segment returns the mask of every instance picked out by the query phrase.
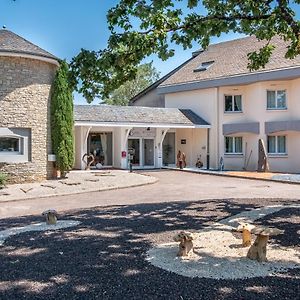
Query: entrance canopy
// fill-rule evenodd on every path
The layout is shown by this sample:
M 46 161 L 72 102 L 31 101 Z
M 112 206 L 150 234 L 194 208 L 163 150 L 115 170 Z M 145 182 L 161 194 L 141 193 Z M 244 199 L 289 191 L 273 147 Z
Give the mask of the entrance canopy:
M 210 128 L 211 126 L 206 121 L 189 109 L 165 108 L 140 107 L 136 106 L 123 106 L 101 105 L 77 105 L 74 109 L 75 126 L 92 126 L 115 127 L 125 127 L 132 126 L 136 127 L 175 128 Z

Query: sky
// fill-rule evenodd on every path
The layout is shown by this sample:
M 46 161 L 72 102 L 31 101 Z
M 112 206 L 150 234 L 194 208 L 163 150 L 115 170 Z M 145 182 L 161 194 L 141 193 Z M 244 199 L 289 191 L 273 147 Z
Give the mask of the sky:
M 97 50 L 105 48 L 109 33 L 107 26 L 106 17 L 107 11 L 116 4 L 119 0 L 14 0 L 0 0 L 0 28 L 5 25 L 7 29 L 12 31 L 60 58 L 69 61 L 80 52 L 82 48 L 90 50 Z M 154 55 L 144 61 L 146 62 L 153 60 L 153 64 L 162 76 L 166 74 L 191 57 L 192 52 L 200 48 L 195 44 L 193 49 L 183 50 L 181 46 L 175 46 L 175 56 L 166 61 L 162 61 Z M 212 39 L 212 43 L 229 40 L 240 37 L 238 34 L 228 34 L 220 37 Z M 85 100 L 81 95 L 75 94 L 74 99 L 75 104 L 86 104 Z M 184 0 L 183 5 L 187 2 Z

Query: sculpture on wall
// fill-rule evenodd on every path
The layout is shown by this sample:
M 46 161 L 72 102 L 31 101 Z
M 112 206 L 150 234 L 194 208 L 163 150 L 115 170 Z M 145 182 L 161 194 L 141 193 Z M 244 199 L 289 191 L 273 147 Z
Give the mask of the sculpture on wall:
M 260 172 L 269 172 L 269 166 L 267 154 L 266 149 L 264 143 L 265 142 L 261 139 L 259 139 L 258 144 L 259 142 L 258 149 L 258 167 L 257 171 Z
M 184 152 L 181 152 L 179 149 L 177 156 L 177 168 L 178 166 L 181 170 L 182 169 L 186 167 L 186 156 Z

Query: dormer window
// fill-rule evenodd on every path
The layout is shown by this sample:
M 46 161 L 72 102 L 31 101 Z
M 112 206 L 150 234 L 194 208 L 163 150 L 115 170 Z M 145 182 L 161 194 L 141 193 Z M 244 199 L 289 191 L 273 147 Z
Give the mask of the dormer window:
M 213 65 L 214 61 L 209 61 L 205 62 L 202 62 L 200 65 L 200 66 L 195 69 L 194 68 L 194 72 L 200 72 L 205 71 L 211 67 Z

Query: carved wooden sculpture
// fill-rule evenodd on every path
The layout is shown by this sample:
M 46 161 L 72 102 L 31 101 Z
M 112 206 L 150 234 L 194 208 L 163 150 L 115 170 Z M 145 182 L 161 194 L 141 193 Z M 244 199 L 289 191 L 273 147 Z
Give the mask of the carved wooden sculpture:
M 174 241 L 179 242 L 179 250 L 177 256 L 181 256 L 180 257 L 184 256 L 188 256 L 191 250 L 193 250 L 193 244 L 192 239 L 193 241 L 194 237 L 192 233 L 187 231 L 182 231 L 173 237 Z
M 251 245 L 251 232 L 255 227 L 254 225 L 247 223 L 239 223 L 239 225 L 235 231 L 242 232 L 242 245 L 243 247 L 247 247 Z
M 267 248 L 266 248 L 269 237 L 270 236 L 274 236 L 280 234 L 282 234 L 284 231 L 274 228 L 260 227 L 256 227 L 258 228 L 254 228 L 251 232 L 258 236 L 257 237 L 255 241 L 251 247 L 250 247 L 248 252 L 246 257 L 253 260 L 257 260 L 259 262 L 266 262 L 267 260 Z
M 86 165 L 85 170 L 90 170 L 91 163 L 92 164 L 95 160 L 95 159 L 94 155 L 90 154 L 89 156 L 87 153 L 83 155 L 82 160 Z
M 47 225 L 55 225 L 57 222 L 57 218 L 58 214 L 55 209 L 50 209 L 48 210 L 43 212 L 42 215 L 46 217 L 46 221 Z
M 267 154 L 264 143 L 262 139 L 259 139 L 258 154 L 258 167 L 257 171 L 260 172 L 269 172 L 269 167 Z
M 181 169 L 186 167 L 186 157 L 185 153 L 184 153 L 179 150 L 177 156 L 177 167 L 179 167 Z

